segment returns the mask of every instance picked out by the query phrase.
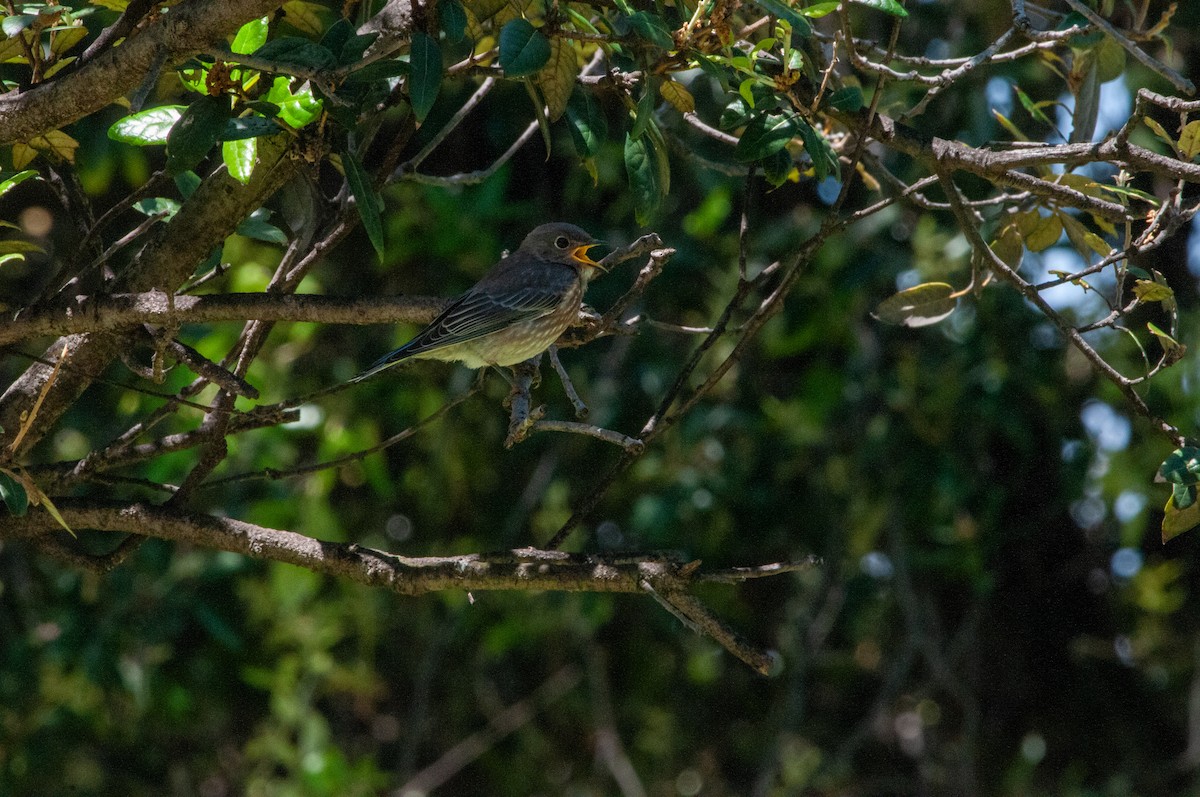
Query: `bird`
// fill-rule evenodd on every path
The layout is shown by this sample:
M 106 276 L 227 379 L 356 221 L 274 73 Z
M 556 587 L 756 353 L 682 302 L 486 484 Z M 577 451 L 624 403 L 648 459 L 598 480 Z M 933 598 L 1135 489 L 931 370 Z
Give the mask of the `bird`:
M 584 230 L 572 224 L 557 222 L 540 225 L 529 233 L 515 252 L 499 261 L 470 289 L 450 302 L 432 322 L 408 342 L 384 356 L 350 381 L 358 383 L 408 359 L 430 359 L 461 362 L 470 368 L 519 364 L 547 350 L 578 316 L 585 288 L 595 271 L 604 268 L 588 256 L 588 251 L 601 243 Z

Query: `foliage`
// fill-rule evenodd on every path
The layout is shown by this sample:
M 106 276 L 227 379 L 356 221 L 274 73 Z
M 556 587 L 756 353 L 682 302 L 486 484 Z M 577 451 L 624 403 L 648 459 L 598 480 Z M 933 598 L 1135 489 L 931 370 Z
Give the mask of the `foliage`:
M 1148 2 L 1027 4 L 760 1 L 563 3 L 444 0 L 428 4 L 184 0 L 174 2 L 9 3 L 0 28 L 0 300 L 4 305 L 0 451 L 0 792 L 19 794 L 602 794 L 1142 794 L 1194 792 L 1198 764 L 1193 527 L 1200 524 L 1194 338 L 1197 292 L 1187 245 L 1200 177 L 1200 104 L 1188 100 L 1200 53 L 1189 36 L 1200 9 Z M 574 416 L 569 387 L 546 367 L 525 417 L 505 380 L 426 362 L 350 387 L 346 381 L 429 319 L 437 300 L 464 290 L 529 230 L 548 219 L 578 222 L 620 255 L 588 291 L 589 312 L 560 342 L 562 363 L 590 413 Z M 591 560 L 547 550 L 477 558 L 473 552 L 549 547 L 561 537 Z M 667 569 L 613 594 L 620 567 Z M 783 666 L 764 679 L 733 657 L 776 661 Z M 779 564 L 755 580 L 735 568 Z M 528 591 L 557 573 L 561 591 Z

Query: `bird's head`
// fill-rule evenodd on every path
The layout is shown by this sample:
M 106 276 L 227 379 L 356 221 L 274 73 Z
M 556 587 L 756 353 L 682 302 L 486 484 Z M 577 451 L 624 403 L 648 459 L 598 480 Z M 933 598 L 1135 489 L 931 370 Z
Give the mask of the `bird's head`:
M 600 263 L 588 256 L 588 250 L 602 243 L 577 226 L 565 223 L 550 223 L 539 226 L 529 233 L 521 245 L 520 250 L 543 259 L 575 266 L 585 275 L 589 275 L 594 269 L 604 270 Z

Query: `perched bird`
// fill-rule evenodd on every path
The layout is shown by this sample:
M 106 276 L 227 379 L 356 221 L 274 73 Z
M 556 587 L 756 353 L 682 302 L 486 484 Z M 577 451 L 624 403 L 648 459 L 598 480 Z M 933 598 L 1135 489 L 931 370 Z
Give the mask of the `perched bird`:
M 515 365 L 547 350 L 578 316 L 584 291 L 594 270 L 601 267 L 586 252 L 600 243 L 579 227 L 565 223 L 548 223 L 532 230 L 515 252 L 499 261 L 476 285 L 454 300 L 423 330 L 410 341 L 385 356 L 351 381 L 358 382 L 409 358 L 459 361 L 472 368 Z

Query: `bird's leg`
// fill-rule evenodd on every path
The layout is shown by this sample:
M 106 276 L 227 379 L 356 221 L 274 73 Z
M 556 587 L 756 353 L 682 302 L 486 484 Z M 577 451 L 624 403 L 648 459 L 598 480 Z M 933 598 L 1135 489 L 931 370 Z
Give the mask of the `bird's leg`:
M 537 374 L 537 363 L 528 361 L 513 367 L 515 382 L 505 403 L 510 409 L 510 422 L 508 435 L 505 442 L 506 448 L 510 448 L 515 444 L 525 439 L 534 423 L 544 416 L 545 408 L 541 406 L 531 409 L 531 397 L 530 392 Z
M 550 361 L 558 375 L 566 393 L 573 405 L 576 418 L 581 421 L 589 416 L 589 408 L 580 398 L 558 356 L 557 347 L 553 345 L 548 350 Z

